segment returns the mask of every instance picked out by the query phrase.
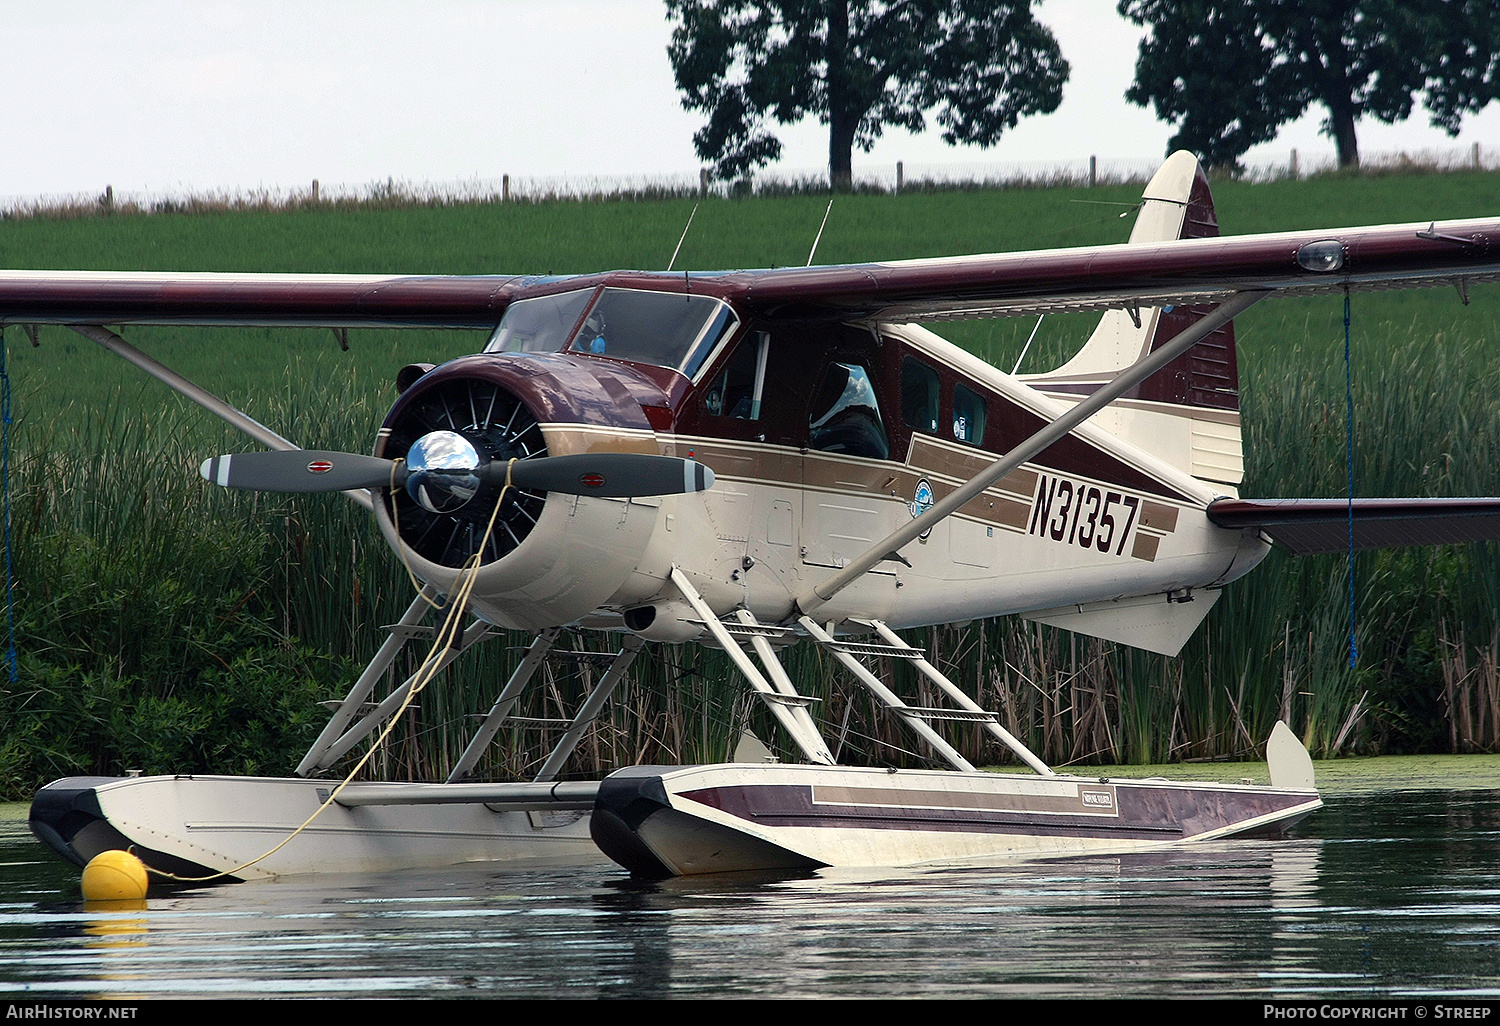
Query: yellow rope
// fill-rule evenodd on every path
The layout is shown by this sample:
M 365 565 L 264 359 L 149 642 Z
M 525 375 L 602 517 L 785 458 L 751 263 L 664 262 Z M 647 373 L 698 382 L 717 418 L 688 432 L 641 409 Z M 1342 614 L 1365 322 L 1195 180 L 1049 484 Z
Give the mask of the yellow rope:
M 427 596 L 425 589 L 412 569 L 404 546 L 400 545 L 399 502 L 392 496 L 390 503 L 393 530 L 398 541 L 397 550 L 401 564 L 419 597 L 434 609 L 440 608 L 435 601 Z M 392 463 L 389 485 L 389 491 L 394 492 L 398 486 L 396 482 L 396 473 L 397 465 L 405 460 L 399 460 Z M 499 504 L 495 507 L 498 511 Z
M 277 853 L 302 832 L 330 806 L 386 740 L 416 697 L 435 676 L 442 663 L 442 655 L 452 644 L 478 575 L 485 546 L 493 530 L 502 502 L 511 485 L 511 467 L 516 460 L 511 460 L 507 467 L 506 479 L 488 522 L 479 547 L 460 569 L 458 588 L 450 597 L 447 615 L 437 632 L 432 648 L 414 676 L 412 686 L 384 729 L 366 753 L 311 816 L 274 847 L 256 858 L 224 871 L 201 877 L 185 877 L 147 866 L 148 873 L 179 882 L 204 882 L 235 875 Z

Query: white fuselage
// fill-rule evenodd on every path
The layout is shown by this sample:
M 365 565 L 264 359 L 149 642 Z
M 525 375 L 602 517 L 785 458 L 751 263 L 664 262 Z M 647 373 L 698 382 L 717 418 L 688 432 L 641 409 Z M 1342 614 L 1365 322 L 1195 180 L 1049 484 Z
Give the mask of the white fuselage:
M 914 433 L 906 452 L 876 460 L 756 442 L 630 429 L 605 436 L 576 424 L 543 424 L 552 452 L 589 445 L 694 457 L 714 470 L 717 484 L 706 493 L 631 500 L 551 496 L 533 533 L 508 557 L 482 569 L 470 604 L 475 613 L 501 626 L 529 629 L 570 622 L 616 627 L 627 609 L 657 606 L 647 637 L 682 642 L 702 635 L 669 575 L 680 568 L 717 614 L 744 606 L 762 623 L 777 623 L 793 615 L 795 599 L 988 465 L 997 455 L 942 436 Z M 1049 615 L 1152 595 L 1165 615 L 1196 625 L 1211 601 L 1178 613 L 1169 601 L 1238 578 L 1269 551 L 1264 539 L 1214 527 L 1203 512 L 1210 500 L 1235 492 L 1232 486 L 1207 482 L 1088 422 L 1072 435 L 1095 460 L 1056 470 L 1045 454 L 1008 476 L 819 608 L 818 620 L 879 619 L 901 628 L 1014 613 Z M 1049 421 L 1067 407 L 918 327 L 885 328 L 893 336 L 1036 417 Z M 1137 441 L 1160 425 L 1164 448 L 1189 414 L 1168 409 L 1136 411 Z M 413 570 L 446 592 L 458 572 L 413 558 Z M 1139 616 L 1116 629 L 1134 633 Z M 395 540 L 390 520 L 381 516 L 388 539 Z M 1116 418 L 1132 416 L 1123 405 Z

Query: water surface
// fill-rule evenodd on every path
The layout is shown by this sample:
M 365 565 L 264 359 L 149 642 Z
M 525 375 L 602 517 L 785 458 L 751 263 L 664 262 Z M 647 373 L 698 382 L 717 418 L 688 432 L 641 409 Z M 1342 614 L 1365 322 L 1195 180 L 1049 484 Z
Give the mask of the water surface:
M 1425 780 L 1422 791 L 1364 781 L 1324 792 L 1327 807 L 1283 841 L 1225 841 L 1170 853 L 925 871 L 832 871 L 792 878 L 719 877 L 640 884 L 614 868 L 509 871 L 492 867 L 378 876 L 321 877 L 153 894 L 138 910 L 91 909 L 79 896 L 77 870 L 53 859 L 15 818 L 0 821 L 0 992 L 11 998 L 392 997 L 1202 997 L 1298 1000 L 1448 998 L 1500 999 L 1500 857 L 1500 781 L 1466 775 L 1459 781 Z

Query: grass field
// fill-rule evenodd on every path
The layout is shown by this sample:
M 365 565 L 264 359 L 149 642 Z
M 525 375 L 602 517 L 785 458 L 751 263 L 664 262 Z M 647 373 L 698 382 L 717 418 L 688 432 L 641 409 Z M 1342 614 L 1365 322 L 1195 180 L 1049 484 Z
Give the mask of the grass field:
M 0 793 L 19 793 L 50 775 L 131 768 L 285 772 L 318 724 L 317 699 L 333 697 L 410 598 L 404 576 L 361 516 L 339 500 L 227 496 L 202 486 L 194 470 L 204 455 L 241 445 L 225 428 L 64 328 L 46 328 L 36 349 L 14 327 L 6 336 L 16 418 L 12 440 L 18 642 L 23 673 L 0 707 Z M 922 641 L 984 701 L 1015 708 L 1015 729 L 1052 760 L 1136 762 L 1251 752 L 1282 715 L 1320 752 L 1465 751 L 1500 747 L 1500 569 L 1493 546 L 1362 555 L 1355 563 L 1361 665 L 1347 668 L 1347 568 L 1341 559 L 1294 561 L 1275 554 L 1257 574 L 1230 589 L 1181 660 L 1166 660 L 1004 620 L 925 632 Z M 465 273 L 571 272 L 666 267 L 696 201 L 438 205 L 9 219 L 0 222 L 0 266 L 20 268 Z M 1477 286 L 1464 306 L 1454 290 L 1355 296 L 1351 331 L 1357 489 L 1363 494 L 1499 494 L 1500 288 Z M 477 332 L 353 331 L 345 354 L 326 331 L 129 328 L 126 338 L 306 447 L 365 449 L 393 395 L 397 368 L 471 352 L 484 340 Z M 1264 303 L 1237 320 L 1250 496 L 1343 495 L 1345 459 L 1342 299 Z M 1123 242 L 1139 186 L 840 196 L 816 254 L 827 263 Z M 1496 175 L 1459 173 L 1215 185 L 1219 220 L 1226 234 L 1493 215 L 1500 206 Z M 714 656 L 670 649 L 625 690 L 583 754 L 593 760 L 722 758 L 730 735 L 714 718 L 750 723 L 769 734 Z M 828 201 L 819 196 L 702 201 L 675 267 L 703 269 L 804 264 Z M 396 759 L 416 776 L 438 772 L 457 744 L 436 726 L 446 708 L 483 708 L 516 655 L 506 641 L 433 694 Z M 941 332 L 1009 371 L 1036 322 L 1018 319 L 941 326 Z M 1021 370 L 1040 371 L 1069 355 L 1095 320 L 1077 316 L 1046 319 Z M 838 674 L 809 655 L 793 667 L 835 720 L 854 707 Z M 898 735 L 855 709 L 844 741 L 868 760 L 897 758 Z M 543 703 L 566 704 L 589 672 L 583 660 L 558 669 Z M 490 772 L 524 773 L 525 755 Z M 965 741 L 981 758 L 993 757 L 976 736 Z

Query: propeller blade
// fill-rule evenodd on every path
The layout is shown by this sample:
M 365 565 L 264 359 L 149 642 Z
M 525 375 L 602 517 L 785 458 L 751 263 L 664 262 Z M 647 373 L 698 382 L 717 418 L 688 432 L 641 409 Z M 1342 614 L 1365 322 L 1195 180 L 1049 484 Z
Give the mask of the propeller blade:
M 200 466 L 200 473 L 206 480 L 225 487 L 261 491 L 292 492 L 327 492 L 384 487 L 391 485 L 394 466 L 398 486 L 406 476 L 405 466 L 383 458 L 342 452 L 299 450 L 253 452 L 218 456 L 207 460 Z
M 696 461 L 656 455 L 601 452 L 515 461 L 511 475 L 512 484 L 523 489 L 605 497 L 641 497 L 702 491 L 714 485 L 713 471 Z M 225 487 L 261 491 L 292 492 L 328 492 L 404 485 L 409 472 L 407 464 L 371 456 L 332 451 L 288 450 L 223 455 L 204 461 L 199 472 L 207 480 Z M 508 461 L 495 460 L 480 470 L 487 483 L 497 486 L 504 482 Z
M 599 452 L 540 458 L 515 462 L 511 471 L 511 482 L 519 488 L 604 497 L 641 497 L 702 491 L 714 485 L 714 475 L 709 468 L 693 460 L 655 455 Z M 506 464 L 497 461 L 490 466 L 497 475 L 504 475 Z

